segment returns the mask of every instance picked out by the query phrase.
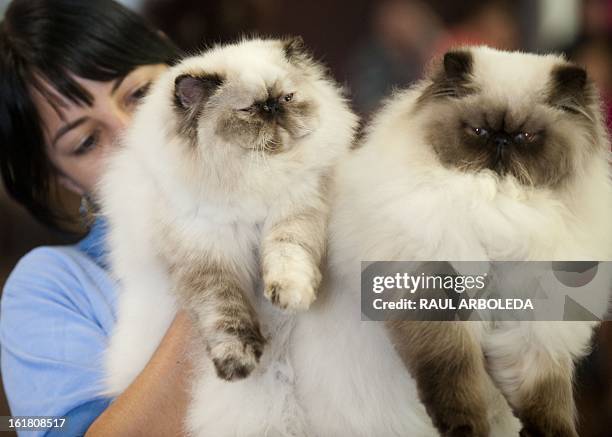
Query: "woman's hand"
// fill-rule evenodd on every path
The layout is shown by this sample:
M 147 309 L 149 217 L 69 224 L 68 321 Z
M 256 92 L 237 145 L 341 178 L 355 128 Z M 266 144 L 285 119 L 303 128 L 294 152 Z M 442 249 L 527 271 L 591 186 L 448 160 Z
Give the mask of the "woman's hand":
M 129 387 L 95 420 L 86 433 L 86 437 L 109 436 L 180 436 L 185 435 L 183 426 L 189 395 L 187 388 L 187 378 L 191 368 L 187 353 L 187 346 L 192 333 L 192 321 L 185 311 L 179 311 L 156 351 L 147 365 Z

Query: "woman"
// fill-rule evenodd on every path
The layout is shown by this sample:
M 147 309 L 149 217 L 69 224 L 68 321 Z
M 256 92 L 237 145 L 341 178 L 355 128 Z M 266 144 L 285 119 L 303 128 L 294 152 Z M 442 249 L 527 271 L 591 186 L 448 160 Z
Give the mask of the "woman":
M 0 169 L 8 193 L 42 222 L 56 227 L 67 215 L 52 209 L 52 189 L 59 184 L 85 199 L 93 197 L 94 187 L 103 169 L 105 155 L 112 149 L 114 140 L 130 120 L 133 110 L 151 82 L 177 54 L 175 47 L 162 35 L 125 8 L 109 0 L 13 0 L 0 27 Z M 186 404 L 185 381 L 188 367 L 182 351 L 191 326 L 187 316 L 179 313 L 150 362 L 130 387 L 113 402 L 100 394 L 103 387 L 103 352 L 115 319 L 115 287 L 107 272 L 104 257 L 104 223 L 98 219 L 84 239 L 74 246 L 37 248 L 22 259 L 7 281 L 2 298 L 0 326 L 2 376 L 12 414 L 34 416 L 66 416 L 69 435 L 179 435 Z M 53 435 L 56 430 L 50 429 L 29 435 Z

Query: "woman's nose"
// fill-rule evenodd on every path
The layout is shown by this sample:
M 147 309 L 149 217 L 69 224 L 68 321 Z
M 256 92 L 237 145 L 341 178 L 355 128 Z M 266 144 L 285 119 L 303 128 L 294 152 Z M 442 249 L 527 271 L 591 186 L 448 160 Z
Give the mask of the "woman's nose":
M 131 112 L 125 110 L 119 109 L 115 111 L 114 117 L 113 128 L 118 131 L 124 131 L 131 121 L 132 116 Z
M 131 121 L 132 117 L 132 113 L 121 109 L 116 109 L 112 114 L 110 118 L 107 123 L 110 135 L 114 144 L 117 138 L 122 134 L 129 125 Z

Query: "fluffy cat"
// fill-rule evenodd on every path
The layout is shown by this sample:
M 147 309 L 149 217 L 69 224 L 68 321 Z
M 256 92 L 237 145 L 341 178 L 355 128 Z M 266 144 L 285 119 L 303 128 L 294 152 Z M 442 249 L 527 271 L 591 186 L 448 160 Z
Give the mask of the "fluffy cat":
M 563 58 L 500 53 L 485 49 L 470 49 L 473 71 L 466 77 L 483 89 L 473 96 L 497 98 L 521 105 L 527 111 L 544 106 L 569 144 L 595 145 L 585 161 L 574 160 L 575 175 L 564 191 L 527 187 L 509 177 L 501 178 L 493 171 L 461 171 L 443 166 L 424 133 L 434 131 L 428 123 L 437 118 L 431 102 L 420 98 L 434 77 L 392 99 L 371 124 L 365 145 L 341 162 L 334 180 L 328 261 L 320 292 L 309 310 L 292 316 L 276 310 L 259 292 L 252 296 L 264 336 L 269 339 L 260 362 L 249 377 L 230 383 L 216 376 L 215 368 L 207 356 L 197 362 L 187 427 L 192 435 L 237 436 L 276 436 L 429 437 L 439 435 L 423 403 L 418 401 L 417 385 L 391 342 L 385 324 L 360 321 L 360 261 L 394 259 L 610 259 L 610 187 L 606 179 L 605 138 L 597 110 L 590 115 L 594 121 L 578 121 L 578 116 L 539 102 L 552 89 L 554 67 L 567 65 Z M 107 191 L 121 200 L 115 204 L 124 226 L 111 231 L 111 245 L 125 248 L 112 256 L 119 277 L 129 279 L 119 297 L 119 321 L 109 352 L 109 393 L 122 391 L 145 365 L 174 317 L 176 302 L 170 290 L 171 280 L 152 243 L 158 236 L 142 206 L 172 201 L 172 205 L 189 204 L 191 196 L 185 189 L 181 166 L 173 168 L 183 139 L 174 129 L 175 110 L 169 100 L 177 70 L 171 70 L 158 84 L 136 118 L 140 131 L 133 130 L 129 144 L 134 149 L 122 163 L 121 179 Z M 493 386 L 493 380 L 506 382 L 498 387 L 510 388 L 514 377 L 526 368 L 536 381 L 544 374 L 557 375 L 537 365 L 543 357 L 557 356 L 570 368 L 569 355 L 582 353 L 591 328 L 582 324 L 547 323 L 538 328 L 508 325 L 494 331 L 474 328 L 485 349 L 496 352 L 491 361 L 511 365 L 488 369 L 495 378 L 485 377 L 486 416 L 491 437 L 517 436 L 521 427 L 501 392 Z M 267 42 L 233 46 L 230 52 L 216 51 L 219 60 L 266 77 L 287 64 L 275 43 Z M 332 86 L 327 93 L 317 93 L 321 126 L 311 136 L 347 146 L 355 122 Z M 435 95 L 440 116 L 462 101 L 461 97 Z M 582 110 L 571 94 L 559 94 L 568 110 Z M 325 142 L 316 146 L 316 158 L 336 151 Z M 522 367 L 535 351 L 541 354 L 532 367 Z M 163 178 L 164 184 L 140 183 L 154 176 Z M 194 244 L 217 233 L 202 230 L 202 237 L 193 239 Z M 520 339 L 521 332 L 535 337 L 528 344 Z M 160 205 L 158 209 L 171 213 L 180 210 Z M 524 355 L 516 354 L 519 345 L 528 347 Z M 506 357 L 518 357 L 518 362 L 505 362 Z M 283 155 L 266 157 L 269 162 Z M 398 350 L 407 358 L 401 343 Z
M 211 49 L 172 67 L 156 82 L 140 108 L 124 140 L 124 146 L 111 160 L 100 189 L 103 211 L 109 222 L 110 262 L 120 283 L 117 324 L 107 353 L 108 393 L 116 395 L 127 387 L 150 358 L 180 304 L 192 313 L 203 357 L 195 359 L 194 405 L 188 427 L 194 435 L 262 435 L 273 432 L 289 435 L 302 425 L 298 408 L 292 406 L 288 387 L 292 372 L 285 359 L 285 342 L 292 329 L 294 315 L 277 310 L 270 302 L 283 309 L 307 309 L 315 299 L 321 279 L 320 266 L 325 251 L 328 210 L 328 189 L 334 164 L 349 149 L 357 121 L 337 85 L 329 78 L 324 68 L 308 55 L 299 39 L 281 40 L 252 39 Z M 250 404 L 238 420 L 216 411 L 235 408 L 231 396 Z M 203 393 L 205 408 L 198 409 L 199 392 Z M 266 379 L 274 391 L 266 390 Z
M 584 70 L 555 55 L 544 56 L 474 47 L 448 52 L 424 81 L 390 99 L 370 125 L 363 147 L 341 166 L 332 222 L 330 247 L 332 294 L 348 288 L 358 294 L 359 260 L 465 261 L 474 260 L 612 260 L 612 194 L 607 157 L 610 149 L 595 90 Z M 498 322 L 494 324 L 475 322 L 388 322 L 387 326 L 396 349 L 416 379 L 419 396 L 439 433 L 446 436 L 516 436 L 519 431 L 506 401 L 522 422 L 521 436 L 576 436 L 572 383 L 573 363 L 587 351 L 593 325 L 589 322 Z M 414 415 L 414 408 L 406 407 L 406 415 Z M 608 306 L 602 295 L 602 311 Z

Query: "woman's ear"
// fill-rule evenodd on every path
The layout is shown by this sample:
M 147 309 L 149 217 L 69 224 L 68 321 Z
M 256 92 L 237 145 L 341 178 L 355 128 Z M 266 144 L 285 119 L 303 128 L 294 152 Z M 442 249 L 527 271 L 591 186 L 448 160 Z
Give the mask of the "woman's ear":
M 85 194 L 85 190 L 76 183 L 70 178 L 67 176 L 63 175 L 59 175 L 58 177 L 58 181 L 60 185 L 75 194 L 81 197 Z

